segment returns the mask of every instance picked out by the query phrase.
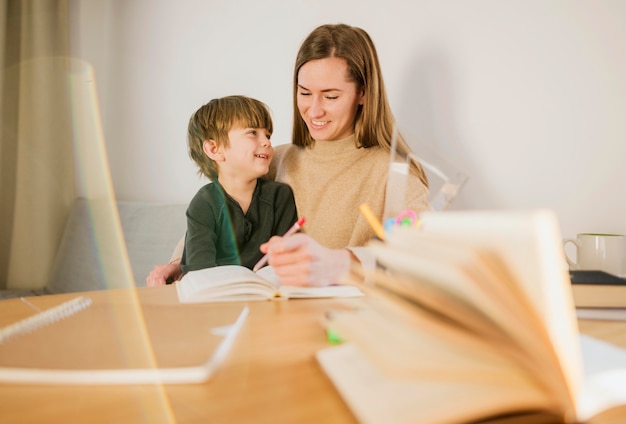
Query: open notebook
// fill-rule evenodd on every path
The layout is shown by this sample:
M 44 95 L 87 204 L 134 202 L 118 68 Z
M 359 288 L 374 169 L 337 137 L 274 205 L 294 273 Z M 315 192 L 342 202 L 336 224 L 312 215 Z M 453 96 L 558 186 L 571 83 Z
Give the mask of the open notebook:
M 117 291 L 107 297 L 97 297 L 98 301 L 88 304 L 73 313 L 63 307 L 65 297 L 59 297 L 59 309 L 46 317 L 46 310 L 25 319 L 39 321 L 30 326 L 26 320 L 8 323 L 0 333 L 4 335 L 0 341 L 0 383 L 53 384 L 131 384 L 198 383 L 206 381 L 226 357 L 248 314 L 248 308 L 240 305 L 218 305 L 213 308 L 199 308 L 177 304 L 141 305 L 130 295 L 121 297 Z M 19 302 L 19 298 L 3 302 Z

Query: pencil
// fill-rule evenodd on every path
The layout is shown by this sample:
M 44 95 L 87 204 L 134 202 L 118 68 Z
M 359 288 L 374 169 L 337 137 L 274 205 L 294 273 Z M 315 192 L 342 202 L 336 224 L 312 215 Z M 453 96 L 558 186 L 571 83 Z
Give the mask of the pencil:
M 369 206 L 365 202 L 358 207 L 360 211 L 374 231 L 378 238 L 379 238 L 383 241 L 385 237 L 385 233 L 382 225 L 378 219 L 374 214 Z
M 300 230 L 300 229 L 303 225 L 305 221 L 305 217 L 301 217 L 283 236 L 284 237 L 291 235 L 295 233 Z M 253 268 L 254 273 L 255 272 L 257 271 L 266 264 L 269 258 L 268 254 L 265 254 L 255 265 Z

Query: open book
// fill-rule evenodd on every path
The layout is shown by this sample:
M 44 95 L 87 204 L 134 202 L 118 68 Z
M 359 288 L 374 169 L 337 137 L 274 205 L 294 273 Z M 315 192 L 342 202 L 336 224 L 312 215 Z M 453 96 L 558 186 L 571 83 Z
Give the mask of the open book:
M 586 421 L 607 409 L 626 402 L 626 351 L 591 338 L 579 336 L 567 268 L 563 258 L 558 223 L 552 212 L 541 210 L 525 212 L 499 211 L 476 211 L 424 213 L 419 229 L 396 228 L 388 235 L 385 243 L 376 242 L 370 245 L 380 265 L 372 278 L 374 286 L 363 300 L 366 308 L 330 313 L 329 326 L 346 341 L 341 345 L 319 351 L 316 358 L 361 423 L 472 422 L 489 418 L 523 414 L 536 414 L 553 422 L 573 423 Z
M 267 266 L 255 272 L 245 267 L 236 265 L 225 265 L 195 271 L 191 271 L 184 275 L 182 279 L 176 283 L 179 301 L 183 303 L 246 301 L 297 298 L 354 297 L 364 295 L 356 286 L 348 285 L 335 285 L 320 287 L 313 287 L 281 286 L 271 266 Z

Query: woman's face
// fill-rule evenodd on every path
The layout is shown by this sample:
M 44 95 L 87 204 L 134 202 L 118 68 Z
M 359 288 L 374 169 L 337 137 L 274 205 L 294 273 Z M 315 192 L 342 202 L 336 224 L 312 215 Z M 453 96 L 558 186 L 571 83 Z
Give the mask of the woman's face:
M 363 91 L 357 89 L 356 83 L 348 80 L 348 65 L 344 58 L 330 57 L 307 62 L 299 69 L 298 78 L 297 104 L 301 116 L 308 128 L 314 140 L 334 141 L 348 137 L 354 133 L 358 105 L 363 103 L 364 95 Z

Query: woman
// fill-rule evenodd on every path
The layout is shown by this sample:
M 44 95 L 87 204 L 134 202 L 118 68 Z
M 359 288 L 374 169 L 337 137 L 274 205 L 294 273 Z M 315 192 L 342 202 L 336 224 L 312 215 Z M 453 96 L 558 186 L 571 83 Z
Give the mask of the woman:
M 284 285 L 325 285 L 337 282 L 347 273 L 354 262 L 366 266 L 371 259 L 361 247 L 374 236 L 373 231 L 359 212 L 359 206 L 365 202 L 381 220 L 383 215 L 389 159 L 394 123 L 388 102 L 375 46 L 367 33 L 359 28 L 340 24 L 318 26 L 302 43 L 297 56 L 294 72 L 294 115 L 292 144 L 277 146 L 268 178 L 290 184 L 294 192 L 298 212 L 306 218 L 305 232 L 286 237 L 273 237 L 261 247 L 261 252 L 269 254 L 269 262 Z M 418 163 L 412 163 L 407 188 L 406 207 L 418 212 L 428 209 L 427 179 Z M 162 285 L 166 280 L 179 278 L 181 274 L 178 264 L 156 266 L 147 280 L 148 285 Z M 408 149 L 402 138 L 398 136 L 398 151 L 407 153 Z

